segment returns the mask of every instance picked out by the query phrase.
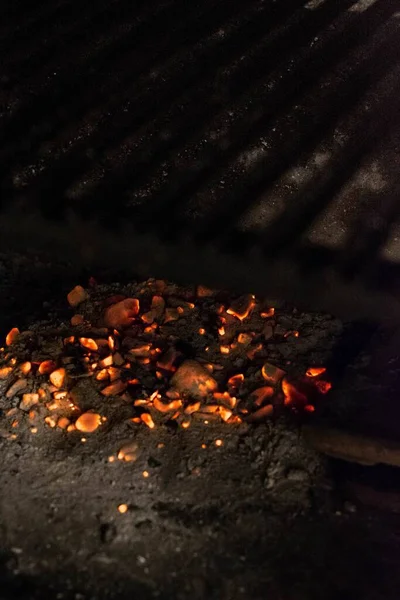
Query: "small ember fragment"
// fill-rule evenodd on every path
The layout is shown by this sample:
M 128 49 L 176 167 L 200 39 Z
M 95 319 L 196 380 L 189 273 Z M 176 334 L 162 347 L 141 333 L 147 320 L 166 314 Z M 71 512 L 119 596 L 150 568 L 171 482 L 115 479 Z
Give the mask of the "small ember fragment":
M 282 381 L 282 390 L 285 397 L 284 401 L 285 405 L 290 405 L 296 408 L 304 408 L 305 405 L 308 404 L 307 397 L 301 392 L 291 383 L 285 378 Z
M 71 307 L 76 307 L 83 302 L 88 299 L 89 296 L 83 287 L 79 285 L 75 286 L 67 295 L 67 299 Z
M 312 378 L 312 377 L 316 377 L 326 372 L 326 368 L 324 367 L 311 367 L 307 370 L 306 375 L 306 376 Z
M 120 381 L 122 380 L 118 380 L 106 387 L 101 391 L 101 395 L 109 397 L 107 396 L 117 395 L 121 393 L 127 389 L 128 385 L 127 383 Z
M 186 360 L 178 369 L 171 380 L 171 386 L 179 392 L 195 399 L 203 399 L 211 392 L 216 391 L 218 386 L 216 381 L 201 364 L 193 360 Z
M 93 340 L 94 339 L 81 337 L 79 340 L 80 343 L 83 347 L 92 351 L 97 351 L 98 349 L 98 344 Z
M 66 378 L 66 372 L 65 368 L 59 368 L 51 373 L 49 377 L 49 378 L 51 382 L 55 387 L 60 388 L 64 385 Z
M 281 369 L 270 363 L 266 362 L 263 366 L 261 370 L 262 375 L 265 380 L 274 384 L 276 384 L 283 378 L 286 373 L 285 371 Z
M 257 389 L 252 392 L 251 397 L 254 401 L 254 405 L 258 407 L 262 406 L 265 403 L 266 399 L 270 398 L 274 395 L 275 391 L 273 387 L 268 386 L 264 386 L 262 387 Z
M 139 300 L 134 298 L 127 298 L 107 308 L 104 317 L 104 321 L 107 327 L 118 329 L 122 327 L 128 327 L 139 313 Z
M 248 317 L 255 305 L 255 297 L 251 294 L 241 296 L 241 297 L 232 302 L 230 306 L 226 312 L 231 315 L 235 316 L 237 318 L 242 321 L 247 317 Z
M 4 380 L 8 378 L 8 377 L 12 372 L 13 371 L 12 367 L 2 367 L 4 368 L 0 368 L 0 380 Z
M 320 393 L 325 394 L 329 392 L 332 387 L 332 385 L 331 383 L 327 381 L 320 380 L 315 382 L 315 385 Z
M 203 298 L 212 296 L 214 292 L 209 288 L 205 286 L 201 285 L 198 285 L 197 287 L 196 294 L 198 298 Z
M 128 510 L 128 505 L 126 504 L 121 504 L 118 506 L 118 510 L 121 514 L 125 514 Z
M 157 398 L 154 398 L 153 403 L 154 408 L 160 412 L 163 413 L 172 412 L 178 410 L 182 407 L 182 401 L 180 400 L 174 400 L 166 404 Z
M 38 371 L 40 374 L 48 374 L 52 373 L 55 369 L 56 367 L 55 363 L 51 360 L 47 360 L 42 362 L 41 362 L 39 366 Z
M 150 414 L 148 413 L 142 413 L 140 416 L 141 420 L 151 429 L 155 428 L 155 424 Z
M 6 337 L 6 345 L 9 346 L 13 344 L 16 340 L 20 334 L 20 333 L 19 329 L 15 327 L 16 328 L 12 328 Z
M 37 393 L 25 393 L 27 394 L 23 394 L 22 400 L 19 406 L 20 409 L 26 412 L 28 412 L 32 407 L 33 406 L 39 402 L 39 394 Z
M 101 417 L 98 413 L 86 412 L 79 417 L 75 423 L 76 429 L 81 432 L 90 433 L 94 432 L 101 424 Z
M 128 462 L 133 462 L 137 460 L 139 453 L 139 445 L 135 442 L 130 442 L 121 447 L 119 451 L 117 456 L 119 460 L 122 460 Z

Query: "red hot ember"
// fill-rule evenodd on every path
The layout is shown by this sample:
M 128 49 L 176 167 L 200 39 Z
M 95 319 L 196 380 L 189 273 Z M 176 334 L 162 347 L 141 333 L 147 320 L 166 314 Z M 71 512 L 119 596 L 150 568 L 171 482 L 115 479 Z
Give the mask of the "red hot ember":
M 244 422 L 255 423 L 278 416 L 285 410 L 301 411 L 310 417 L 319 402 L 332 387 L 326 376 L 326 367 L 305 365 L 302 376 L 293 379 L 287 362 L 268 357 L 271 345 L 279 337 L 279 343 L 296 345 L 297 322 L 275 334 L 275 323 L 279 316 L 279 311 L 258 302 L 254 295 L 249 294 L 221 304 L 221 294 L 198 285 L 196 293 L 159 281 L 150 280 L 127 290 L 125 295 L 101 297 L 101 285 L 92 286 L 87 290 L 77 285 L 66 298 L 71 308 L 80 312 L 72 315 L 70 331 L 61 328 L 57 345 L 52 338 L 47 345 L 40 331 L 21 333 L 15 326 L 6 337 L 6 346 L 0 350 L 0 391 L 9 402 L 10 429 L 19 430 L 24 419 L 34 424 L 37 434 L 39 421 L 65 435 L 98 434 L 106 420 L 107 407 L 119 401 L 131 425 L 154 429 L 166 422 L 174 422 L 179 428 L 188 429 L 195 423 L 221 421 L 233 426 Z M 87 401 L 80 407 L 80 397 L 75 388 L 81 380 L 93 387 L 92 391 L 97 400 L 91 408 Z M 122 460 L 134 460 L 135 451 L 121 451 Z M 269 336 L 264 335 L 266 319 L 272 318 Z M 28 354 L 35 345 L 35 354 Z

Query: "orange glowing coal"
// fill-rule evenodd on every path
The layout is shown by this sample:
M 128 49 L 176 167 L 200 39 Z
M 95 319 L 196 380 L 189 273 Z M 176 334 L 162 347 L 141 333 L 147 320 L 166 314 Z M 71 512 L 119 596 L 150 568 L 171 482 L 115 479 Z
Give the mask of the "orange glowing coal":
M 20 334 L 20 333 L 19 329 L 15 327 L 16 328 L 12 328 L 6 337 L 6 344 L 7 346 L 11 346 L 16 340 Z
M 80 337 L 79 340 L 81 346 L 89 350 L 93 351 L 97 351 L 98 349 L 98 344 L 91 338 Z
M 89 296 L 83 287 L 79 285 L 76 286 L 70 291 L 67 296 L 68 303 L 69 303 L 71 307 L 75 308 L 76 307 L 83 302 L 88 299 Z
M 244 375 L 240 373 L 235 375 L 234 375 L 229 378 L 227 384 L 228 382 L 228 387 L 237 388 L 239 388 L 244 381 Z
M 247 318 L 253 309 L 255 305 L 255 295 L 249 294 L 239 298 L 232 303 L 226 312 L 242 321 Z
M 46 360 L 42 362 L 41 362 L 39 366 L 38 371 L 40 374 L 49 374 L 55 371 L 56 366 L 53 360 Z
M 141 421 L 146 424 L 148 428 L 153 429 L 155 428 L 155 424 L 150 414 L 148 413 L 142 413 L 140 416 Z
M 332 387 L 332 385 L 331 383 L 327 381 L 320 380 L 315 382 L 315 385 L 320 393 L 325 394 L 329 392 Z
M 50 374 L 49 378 L 51 382 L 55 387 L 60 388 L 65 384 L 66 378 L 66 372 L 65 368 L 59 368 L 54 371 Z
M 266 403 L 267 399 L 269 399 L 274 395 L 275 391 L 273 387 L 268 386 L 264 386 L 262 387 L 257 389 L 252 392 L 251 397 L 253 401 L 254 405 L 259 407 Z
M 310 367 L 306 372 L 306 376 L 311 378 L 316 377 L 326 372 L 326 368 L 324 367 Z
M 101 390 L 101 394 L 104 396 L 109 397 L 107 396 L 117 395 L 121 393 L 127 389 L 128 385 L 127 383 L 120 380 L 118 380 L 113 383 L 112 383 Z
M 226 391 L 222 393 L 216 392 L 212 395 L 216 401 L 220 402 L 226 406 L 231 409 L 235 408 L 235 407 L 237 403 L 237 398 L 230 396 L 230 394 Z
M 156 397 L 153 401 L 153 405 L 155 409 L 162 413 L 172 412 L 178 410 L 182 407 L 182 401 L 180 400 L 174 400 L 168 403 L 165 403 Z
M 275 309 L 274 308 L 270 308 L 267 310 L 261 311 L 260 314 L 261 318 L 269 318 L 273 317 L 275 313 Z
M 139 312 L 140 305 L 139 304 L 139 300 L 135 298 L 127 298 L 108 307 L 105 312 L 104 317 L 105 326 L 118 330 L 120 328 L 127 327 L 132 323 Z
M 91 433 L 97 430 L 101 423 L 101 417 L 99 414 L 90 412 L 85 412 L 76 420 L 75 424 L 76 430 L 86 433 Z
M 304 406 L 308 404 L 307 396 L 301 392 L 291 383 L 285 378 L 283 378 L 281 386 L 285 397 L 284 402 L 285 405 L 291 405 L 294 407 L 299 407 L 304 408 Z
M 285 371 L 281 369 L 270 363 L 266 362 L 263 366 L 261 370 L 262 375 L 265 380 L 271 383 L 276 384 L 283 378 L 286 373 Z

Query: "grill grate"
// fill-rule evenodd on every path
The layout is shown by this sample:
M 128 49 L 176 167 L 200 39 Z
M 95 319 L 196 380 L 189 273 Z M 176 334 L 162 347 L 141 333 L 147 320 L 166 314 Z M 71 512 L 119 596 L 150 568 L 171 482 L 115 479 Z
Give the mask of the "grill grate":
M 137 273 L 248 289 L 340 313 L 394 319 L 398 313 L 398 265 L 400 256 L 399 197 L 399 126 L 400 22 L 396 0 L 327 0 L 319 2 L 256 0 L 252 2 L 199 0 L 193 4 L 180 0 L 133 3 L 123 0 L 80 3 L 73 1 L 43 2 L 37 11 L 22 1 L 1 6 L 0 38 L 2 70 L 0 94 L 0 173 L 2 212 L 2 246 L 46 245 L 89 262 L 115 261 Z

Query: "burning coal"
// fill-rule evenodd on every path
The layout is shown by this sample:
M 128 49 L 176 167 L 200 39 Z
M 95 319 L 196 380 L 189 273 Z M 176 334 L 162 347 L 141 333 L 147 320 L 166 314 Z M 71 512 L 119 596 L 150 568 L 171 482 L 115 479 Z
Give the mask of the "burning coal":
M 319 365 L 310 366 L 300 375 L 293 376 L 287 369 L 292 365 L 269 360 L 267 343 L 278 336 L 281 342 L 301 336 L 301 332 L 276 326 L 276 310 L 248 294 L 230 301 L 226 294 L 218 293 L 201 286 L 191 293 L 159 280 L 149 280 L 138 287 L 134 297 L 119 295 L 103 297 L 92 282 L 92 288 L 77 286 L 68 294 L 67 299 L 73 313 L 69 324 L 63 324 L 53 331 L 20 331 L 14 327 L 7 335 L 0 356 L 0 392 L 8 401 L 6 416 L 9 421 L 9 435 L 16 437 L 20 422 L 27 419 L 36 434 L 39 417 L 48 427 L 91 434 L 100 429 L 108 422 L 98 405 L 93 409 L 81 407 L 73 392 L 78 380 L 88 378 L 104 404 L 118 397 L 124 407 L 131 407 L 130 423 L 151 429 L 169 423 L 187 430 L 194 421 L 206 423 L 220 421 L 233 425 L 244 422 L 255 423 L 273 418 L 285 411 L 312 413 L 320 400 L 332 387 L 326 379 L 326 368 Z M 121 449 L 121 460 L 134 460 L 135 448 Z M 181 336 L 184 329 L 186 340 Z

